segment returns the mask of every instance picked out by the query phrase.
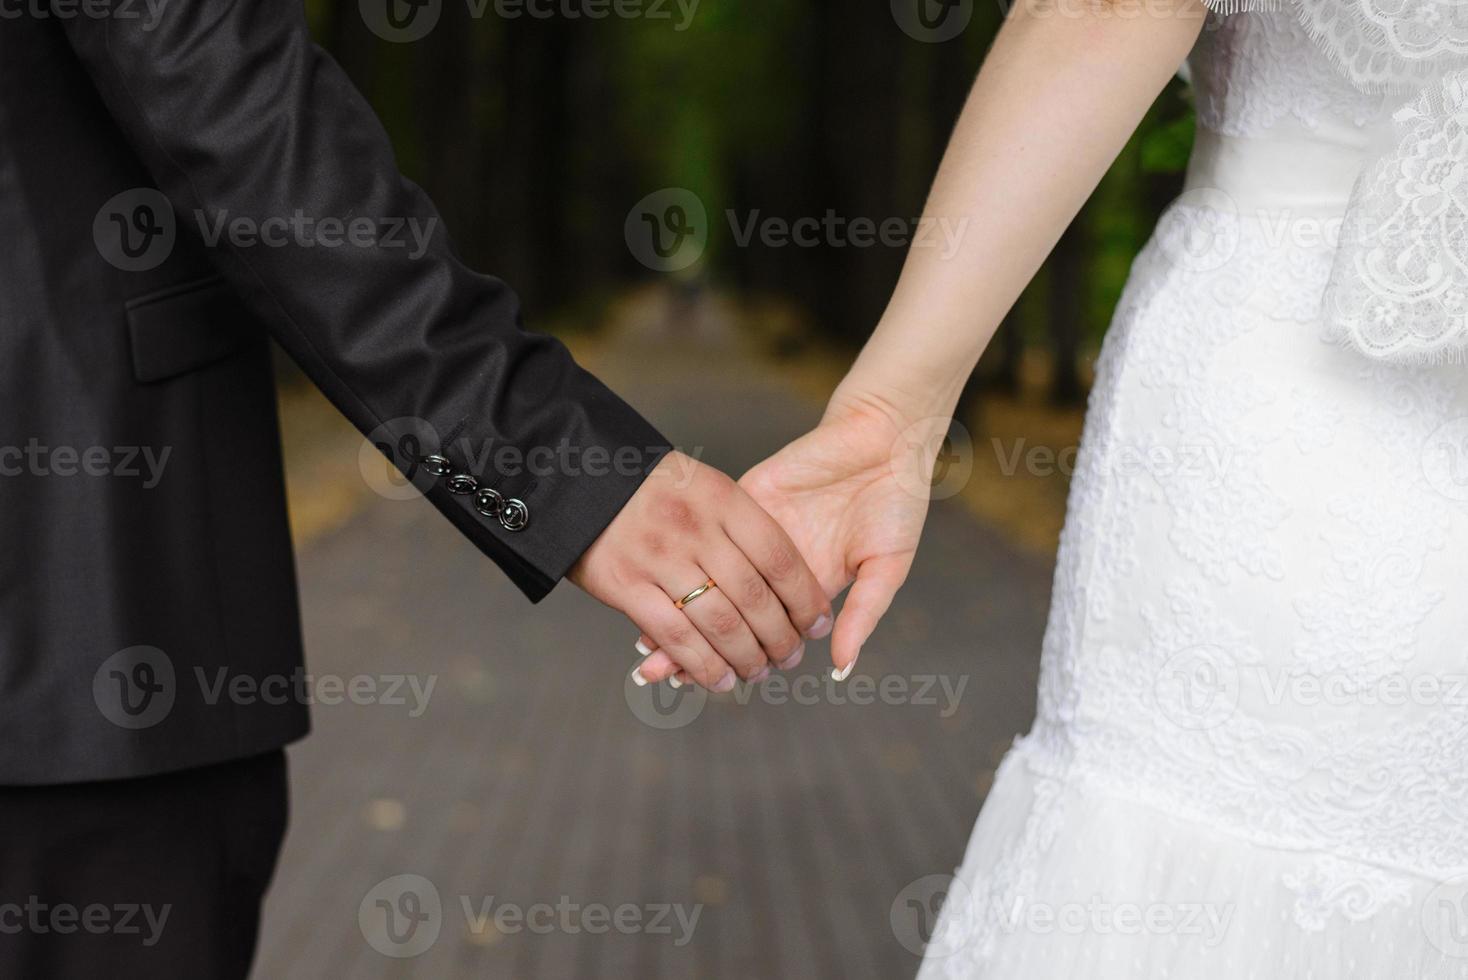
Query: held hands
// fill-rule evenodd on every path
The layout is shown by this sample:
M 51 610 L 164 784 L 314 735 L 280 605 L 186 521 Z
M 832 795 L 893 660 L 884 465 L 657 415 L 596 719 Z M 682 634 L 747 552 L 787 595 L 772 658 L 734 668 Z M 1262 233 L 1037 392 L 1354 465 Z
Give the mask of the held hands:
M 832 629 L 831 607 L 826 593 L 785 531 L 728 476 L 675 451 L 663 459 L 625 507 L 570 572 L 569 579 L 598 600 L 626 614 L 659 650 L 669 674 L 680 669 L 707 689 L 723 693 L 735 687 L 737 677 L 755 683 L 767 677 L 772 666 L 793 667 L 803 652 L 805 638 L 822 638 Z M 711 580 L 718 584 L 679 608 L 677 602 Z
M 928 509 L 934 461 L 948 425 L 942 416 L 913 422 L 882 399 L 838 390 L 819 426 L 749 472 L 739 484 L 786 531 L 814 573 L 824 597 L 836 597 L 850 584 L 851 590 L 834 628 L 832 655 L 837 681 L 848 677 L 862 648 L 910 571 Z M 652 683 L 671 677 L 679 684 L 681 660 L 647 641 L 657 636 L 645 633 L 640 646 L 656 650 L 641 664 L 640 675 Z

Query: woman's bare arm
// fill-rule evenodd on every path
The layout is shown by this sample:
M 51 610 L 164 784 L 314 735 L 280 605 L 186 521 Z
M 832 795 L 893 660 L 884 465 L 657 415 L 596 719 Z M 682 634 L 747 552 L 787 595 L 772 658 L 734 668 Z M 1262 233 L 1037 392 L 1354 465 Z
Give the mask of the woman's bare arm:
M 1198 0 L 1019 0 L 995 43 L 959 120 L 926 209 L 926 218 L 962 232 L 957 250 L 914 246 L 893 297 L 873 336 L 834 396 L 821 426 L 747 474 L 741 484 L 791 535 L 830 596 L 852 587 L 835 625 L 832 652 L 838 679 L 844 679 L 911 568 L 927 511 L 926 489 L 936 451 L 962 387 L 997 327 L 1182 62 L 1203 27 L 1204 9 Z M 648 657 L 640 672 L 651 681 L 669 677 L 677 668 L 660 650 Z
M 909 417 L 943 416 L 952 410 L 964 383 L 999 324 L 1094 189 L 1195 42 L 1204 21 L 1205 8 L 1194 0 L 1020 0 L 1004 25 L 970 95 L 936 179 L 926 210 L 927 218 L 962 231 L 959 249 L 912 248 L 887 311 L 842 388 L 848 392 L 890 401 Z

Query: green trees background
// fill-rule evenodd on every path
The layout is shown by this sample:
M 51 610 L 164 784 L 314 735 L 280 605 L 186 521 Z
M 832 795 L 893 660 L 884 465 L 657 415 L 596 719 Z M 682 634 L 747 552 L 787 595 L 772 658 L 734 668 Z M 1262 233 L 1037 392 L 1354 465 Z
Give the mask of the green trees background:
M 973 0 L 972 18 L 960 36 L 940 44 L 916 40 L 899 28 L 889 0 L 698 0 L 688 17 L 671 1 L 665 17 L 586 17 L 596 0 L 554 0 L 552 17 L 504 16 L 513 5 L 444 0 L 439 25 L 418 42 L 390 44 L 368 30 L 357 0 L 308 0 L 313 30 L 376 106 L 396 146 L 403 170 L 431 192 L 448 218 L 457 247 L 471 264 L 506 278 L 519 290 L 532 323 L 575 309 L 588 312 L 630 286 L 659 277 L 638 263 L 623 239 L 623 224 L 633 203 L 663 187 L 694 190 L 715 217 L 730 209 L 793 219 L 835 212 L 847 218 L 917 217 L 950 129 L 1004 12 L 995 0 Z M 1180 84 L 1165 95 L 1009 320 L 981 373 L 982 384 L 1014 385 L 1026 353 L 1045 354 L 1052 399 L 1074 402 L 1085 394 L 1084 357 L 1104 331 L 1131 261 L 1167 201 L 1177 192 L 1191 139 L 1191 115 Z M 786 299 L 825 343 L 856 346 L 876 322 L 904 258 L 897 248 L 766 248 L 756 241 L 743 248 L 717 216 L 699 279 L 718 287 Z

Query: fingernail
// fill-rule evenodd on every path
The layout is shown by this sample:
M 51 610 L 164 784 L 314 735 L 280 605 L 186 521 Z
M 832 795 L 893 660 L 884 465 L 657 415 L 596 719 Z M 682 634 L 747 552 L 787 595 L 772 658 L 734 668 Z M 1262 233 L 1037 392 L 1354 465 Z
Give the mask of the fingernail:
M 853 659 L 845 668 L 839 669 L 833 669 L 831 675 L 832 679 L 837 682 L 844 682 L 852 673 L 856 665 L 856 659 Z
M 812 626 L 807 633 L 807 638 L 815 640 L 822 639 L 829 635 L 832 629 L 833 623 L 833 618 L 828 614 L 822 614 Z
M 766 666 L 756 674 L 747 679 L 747 683 L 752 685 L 761 683 L 769 677 L 771 673 L 771 667 Z
M 674 689 L 678 689 L 682 687 L 684 683 L 677 675 L 673 675 L 668 680 L 669 685 Z
M 641 673 L 639 668 L 632 670 L 631 677 L 634 683 L 638 687 L 646 687 L 650 682 Z
M 737 681 L 736 675 L 730 670 L 711 690 L 715 693 L 727 693 L 735 688 Z
M 806 648 L 803 642 L 799 647 L 783 661 L 777 664 L 778 668 L 783 671 L 794 669 L 801 661 Z
M 635 648 L 640 656 L 647 657 L 653 652 L 653 649 L 647 645 L 640 639 L 635 644 Z

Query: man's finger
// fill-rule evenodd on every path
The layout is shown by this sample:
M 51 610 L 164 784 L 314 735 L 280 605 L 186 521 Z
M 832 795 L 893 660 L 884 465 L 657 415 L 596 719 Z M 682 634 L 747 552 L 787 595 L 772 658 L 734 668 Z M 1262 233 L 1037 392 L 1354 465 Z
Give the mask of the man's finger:
M 681 563 L 654 576 L 654 582 L 670 597 L 669 602 L 676 604 L 671 597 L 688 594 L 689 589 L 702 587 L 705 582 L 714 583 L 684 607 L 681 613 L 701 632 L 709 647 L 745 680 L 759 678 L 770 667 L 765 652 L 732 598 L 705 566 Z
M 714 692 L 726 692 L 733 689 L 737 682 L 737 676 L 731 666 L 715 653 L 698 628 L 657 587 L 649 585 L 639 589 L 625 611 L 635 624 L 678 664 L 703 686 Z
M 797 547 L 780 526 L 752 499 L 742 492 L 728 498 L 723 526 L 726 532 L 783 603 L 794 626 L 807 639 L 821 639 L 830 633 L 833 623 L 830 601 Z
M 700 557 L 701 563 L 719 585 L 720 591 L 734 606 L 752 632 L 769 663 L 776 665 L 788 661 L 804 641 L 779 597 L 756 568 L 732 541 L 724 540 Z M 690 617 L 697 623 L 700 619 L 696 614 Z

